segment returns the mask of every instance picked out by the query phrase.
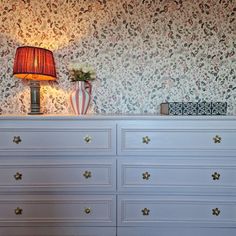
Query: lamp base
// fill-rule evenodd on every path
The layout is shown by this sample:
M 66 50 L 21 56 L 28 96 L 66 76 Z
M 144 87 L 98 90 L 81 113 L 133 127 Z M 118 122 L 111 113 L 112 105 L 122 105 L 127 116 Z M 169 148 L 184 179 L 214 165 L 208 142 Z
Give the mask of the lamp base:
M 30 86 L 31 102 L 31 108 L 30 106 L 31 111 L 27 114 L 32 115 L 41 115 L 44 113 L 40 111 L 40 82 L 38 81 L 33 80 L 30 82 Z
M 28 115 L 43 115 L 45 113 L 41 112 L 29 112 Z

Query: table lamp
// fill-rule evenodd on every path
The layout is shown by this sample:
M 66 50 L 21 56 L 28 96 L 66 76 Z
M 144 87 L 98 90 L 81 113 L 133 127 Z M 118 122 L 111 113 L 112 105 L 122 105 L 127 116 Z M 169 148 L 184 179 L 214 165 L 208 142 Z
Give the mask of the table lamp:
M 29 46 L 17 47 L 14 63 L 13 74 L 18 78 L 31 80 L 30 84 L 31 102 L 31 111 L 27 114 L 31 115 L 35 115 L 44 114 L 40 110 L 40 81 L 47 80 L 56 80 L 56 75 L 55 64 L 53 56 L 53 53 L 49 50 L 42 48 Z

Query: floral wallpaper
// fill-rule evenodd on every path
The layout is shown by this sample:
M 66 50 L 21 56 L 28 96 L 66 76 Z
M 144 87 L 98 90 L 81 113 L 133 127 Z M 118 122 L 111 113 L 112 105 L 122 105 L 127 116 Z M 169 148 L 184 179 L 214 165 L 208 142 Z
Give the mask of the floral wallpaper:
M 72 61 L 87 63 L 94 67 L 97 73 L 97 79 L 92 82 L 93 90 L 93 96 L 89 113 L 95 114 L 100 113 L 114 114 L 123 113 L 137 114 L 144 113 L 159 114 L 159 107 L 161 102 L 177 102 L 223 101 L 228 103 L 228 115 L 236 115 L 236 0 L 230 0 L 67 0 L 0 0 L 0 114 L 27 114 L 30 99 L 28 82 L 13 77 L 12 72 L 14 56 L 17 47 L 25 45 L 37 46 L 47 48 L 53 51 L 57 68 L 57 82 L 42 82 L 41 95 L 43 111 L 47 114 L 68 114 L 72 113 L 69 100 L 69 95 L 75 85 L 68 80 L 68 64 Z

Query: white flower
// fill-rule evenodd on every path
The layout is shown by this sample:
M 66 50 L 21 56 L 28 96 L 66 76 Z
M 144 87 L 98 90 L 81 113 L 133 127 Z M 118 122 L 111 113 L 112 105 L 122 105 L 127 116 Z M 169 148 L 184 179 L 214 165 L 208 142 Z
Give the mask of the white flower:
M 90 73 L 90 77 L 93 79 L 97 78 L 96 77 L 96 72 L 95 71 L 91 71 Z
M 83 65 L 81 68 L 82 72 L 86 73 L 90 72 L 90 69 L 88 65 Z
M 79 81 L 94 80 L 96 77 L 96 73 L 94 69 L 90 65 L 86 64 L 79 64 L 78 62 L 74 61 L 68 64 L 68 69 L 70 73 L 70 80 L 73 81 Z

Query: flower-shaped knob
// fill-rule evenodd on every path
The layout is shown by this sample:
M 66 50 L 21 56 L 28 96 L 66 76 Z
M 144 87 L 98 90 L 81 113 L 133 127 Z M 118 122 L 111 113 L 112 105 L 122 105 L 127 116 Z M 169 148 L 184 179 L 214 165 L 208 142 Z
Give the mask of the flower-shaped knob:
M 22 180 L 22 174 L 18 172 L 14 175 L 15 180 Z
M 141 139 L 144 141 L 141 141 L 145 144 L 148 144 L 151 140 L 148 136 L 146 136 Z
M 147 208 L 145 208 L 141 210 L 144 216 L 148 216 L 150 212 L 151 211 Z
M 86 179 L 93 177 L 92 176 L 92 175 L 91 171 L 85 171 L 83 175 Z
M 13 138 L 13 142 L 17 144 L 18 144 L 22 141 L 20 137 L 21 136 L 14 136 Z
M 16 215 L 22 215 L 23 209 L 22 209 L 19 207 L 17 207 L 14 211 Z
M 212 175 L 212 179 L 215 180 L 219 180 L 220 178 L 220 174 L 216 172 L 215 171 Z
M 212 215 L 219 216 L 221 211 L 217 208 L 213 208 L 215 209 L 212 209 Z
M 213 136 L 214 143 L 221 143 L 222 138 L 218 135 L 217 134 L 214 138 Z
M 146 172 L 142 174 L 144 180 L 149 180 L 150 176 L 151 175 L 147 172 Z

